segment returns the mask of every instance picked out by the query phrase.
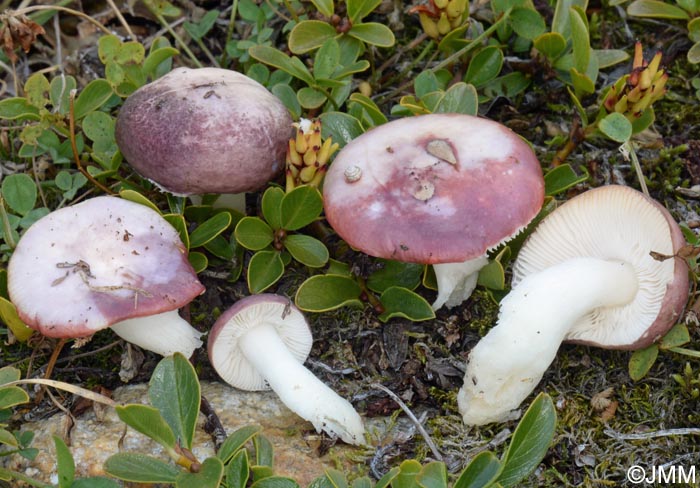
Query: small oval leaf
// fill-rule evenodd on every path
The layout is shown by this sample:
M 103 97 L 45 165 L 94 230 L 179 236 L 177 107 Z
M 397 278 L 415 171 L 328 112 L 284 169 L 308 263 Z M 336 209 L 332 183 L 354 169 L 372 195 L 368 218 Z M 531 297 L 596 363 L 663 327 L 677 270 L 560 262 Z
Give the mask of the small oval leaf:
M 317 275 L 309 278 L 300 285 L 295 297 L 295 303 L 299 309 L 311 312 L 322 312 L 331 310 L 348 305 L 361 305 L 362 303 L 359 299 L 362 290 L 356 281 L 350 277 L 337 275 Z

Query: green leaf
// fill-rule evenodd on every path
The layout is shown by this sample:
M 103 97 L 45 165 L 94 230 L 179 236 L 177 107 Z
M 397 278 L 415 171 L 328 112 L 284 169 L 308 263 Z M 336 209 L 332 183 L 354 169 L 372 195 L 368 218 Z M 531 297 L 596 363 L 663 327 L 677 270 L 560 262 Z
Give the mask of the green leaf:
M 370 98 L 358 93 L 352 93 L 349 98 L 349 102 L 360 105 L 371 121 L 373 127 L 386 123 L 388 120 L 379 107 Z
M 394 45 L 395 41 L 395 36 L 390 28 L 382 24 L 373 22 L 354 25 L 347 34 L 352 37 L 371 45 L 388 48 Z
M 151 51 L 144 61 L 142 70 L 145 74 L 152 78 L 156 78 L 163 67 L 168 67 L 172 62 L 171 58 L 179 54 L 178 50 L 170 46 L 166 46 Z
M 684 345 L 690 342 L 690 335 L 687 326 L 682 323 L 678 323 L 671 328 L 661 339 L 658 344 L 659 349 L 666 350 Z
M 447 471 L 444 462 L 430 462 L 424 466 L 416 479 L 419 486 L 423 488 L 447 488 Z
M 218 488 L 223 478 L 224 470 L 224 465 L 217 457 L 211 457 L 206 459 L 201 463 L 201 467 L 199 471 L 195 473 L 185 472 L 180 473 L 177 478 L 175 484 L 176 488 Z
M 392 483 L 392 488 L 417 488 L 416 478 L 421 471 L 421 466 L 419 462 L 413 459 L 409 459 L 402 462 L 399 467 L 400 471 Z
M 381 3 L 381 0 L 346 0 L 347 8 L 347 14 L 352 24 L 358 24 L 360 20 L 364 18 L 374 11 Z
M 533 40 L 533 44 L 536 50 L 543 54 L 551 63 L 562 54 L 563 54 L 566 48 L 566 41 L 562 35 L 556 32 L 552 32 L 548 33 L 544 33 Z
M 584 73 L 580 73 L 576 68 L 571 68 L 569 72 L 570 74 L 573 86 L 574 86 L 575 92 L 579 97 L 583 94 L 591 94 L 595 92 L 595 85 L 592 79 Z
M 334 11 L 334 4 L 333 0 L 310 0 L 314 5 L 318 11 L 326 17 L 329 18 L 333 15 Z
M 485 266 L 478 271 L 478 285 L 494 290 L 505 290 L 505 271 L 502 264 L 496 260 L 492 260 Z
M 387 488 L 396 478 L 400 472 L 400 469 L 397 467 L 393 467 L 395 468 L 390 469 L 387 473 L 380 478 L 375 485 L 375 488 Z
M 653 123 L 655 119 L 655 115 L 653 107 L 649 107 L 645 110 L 644 110 L 640 116 L 635 118 L 632 122 L 632 133 L 637 134 L 641 132 L 647 128 Z
M 236 451 L 236 453 L 225 466 L 226 483 L 228 488 L 245 488 L 248 482 L 250 475 L 250 469 L 247 451 L 243 450 Z
M 689 62 L 693 64 L 697 64 L 700 63 L 700 41 L 698 41 L 690 48 L 687 54 L 687 58 Z
M 338 65 L 340 58 L 340 48 L 337 41 L 333 38 L 329 38 L 323 43 L 314 57 L 314 69 L 313 74 L 316 79 L 330 78 L 334 71 Z
M 152 405 L 159 410 L 162 416 L 172 430 L 178 440 L 179 444 L 187 448 L 191 448 L 200 406 L 200 385 L 194 368 L 187 358 L 179 352 L 173 355 L 163 358 L 156 367 L 149 382 L 149 398 Z
M 0 297 L 0 318 L 5 325 L 10 329 L 17 340 L 21 342 L 25 342 L 35 332 L 25 324 L 18 315 L 15 305 L 4 297 Z
M 374 292 L 381 293 L 390 287 L 394 286 L 398 286 L 413 290 L 419 285 L 423 272 L 423 265 L 414 263 L 401 262 L 392 260 L 380 259 L 379 261 L 382 265 L 381 269 L 374 272 L 369 276 L 366 282 L 368 288 Z
M 98 109 L 104 105 L 114 93 L 110 84 L 107 80 L 98 78 L 88 83 L 78 96 L 74 103 L 74 117 L 77 121 L 81 119 L 90 112 Z
M 34 106 L 24 97 L 12 97 L 0 101 L 0 119 L 13 120 L 40 120 L 39 108 Z
M 297 230 L 308 225 L 318 218 L 323 209 L 323 200 L 318 188 L 303 185 L 295 188 L 284 196 L 280 204 L 281 226 L 287 230 Z
M 372 488 L 373 485 L 371 479 L 367 476 L 363 476 L 359 478 L 354 479 L 352 483 L 351 488 Z
M 232 433 L 224 442 L 219 449 L 217 455 L 224 463 L 228 463 L 231 458 L 249 441 L 261 431 L 262 427 L 255 425 L 249 425 L 240 428 Z
M 487 83 L 498 76 L 502 68 L 504 56 L 500 48 L 493 46 L 488 46 L 477 53 L 470 61 L 464 81 L 473 85 L 477 88 Z
M 327 262 L 329 258 L 329 252 L 325 245 L 319 240 L 307 235 L 299 234 L 293 234 L 287 236 L 284 240 L 284 244 L 285 248 L 295 260 L 303 264 L 312 268 L 318 268 L 324 266 Z
M 161 212 L 159 208 L 145 196 L 133 190 L 125 189 L 119 192 L 120 197 L 130 201 L 144 205 L 161 214 Z
M 325 475 L 324 479 L 325 483 L 322 481 L 318 482 L 322 486 L 328 486 L 331 488 L 348 488 L 348 483 L 347 479 L 345 475 L 342 471 L 336 469 L 330 468 L 325 469 Z
M 0 388 L 0 410 L 8 408 L 28 402 L 29 398 L 28 394 L 21 388 L 17 386 L 4 386 Z
M 0 188 L 4 199 L 8 206 L 14 211 L 21 215 L 25 215 L 34 208 L 37 196 L 37 188 L 33 179 L 27 173 L 14 173 L 3 178 Z
M 130 404 L 123 406 L 119 405 L 115 407 L 118 417 L 125 423 L 137 431 L 149 437 L 160 444 L 168 448 L 174 448 L 176 444 L 176 437 L 171 428 L 165 420 L 158 409 L 150 406 L 138 404 Z
M 0 386 L 5 385 L 5 384 L 19 380 L 21 376 L 21 371 L 14 367 L 9 366 L 5 366 L 0 369 Z M 5 407 L 0 407 L 1 408 L 7 408 Z
M 293 479 L 279 476 L 269 476 L 261 479 L 255 482 L 251 486 L 251 488 L 299 488 L 299 484 Z
M 258 251 L 251 258 L 248 266 L 247 275 L 247 281 L 250 292 L 254 294 L 260 293 L 276 282 L 284 274 L 284 265 L 280 253 L 276 251 Z
M 414 89 L 415 95 L 419 98 L 421 98 L 428 93 L 437 91 L 443 88 L 434 72 L 428 70 L 419 72 L 414 81 Z
M 434 110 L 435 113 L 458 113 L 477 116 L 478 108 L 478 97 L 476 89 L 473 85 L 462 82 L 458 82 L 451 86 L 440 100 Z
M 483 451 L 476 455 L 462 472 L 452 488 L 484 488 L 492 485 L 499 475 L 502 465 L 498 458 L 491 451 Z
M 601 120 L 598 124 L 598 128 L 605 136 L 614 141 L 619 143 L 623 143 L 629 140 L 632 135 L 633 128 L 631 122 L 623 115 L 621 113 L 613 112 Z
M 175 467 L 158 459 L 146 455 L 134 453 L 119 453 L 109 457 L 105 462 L 103 467 L 106 473 L 122 480 L 138 483 L 175 483 L 177 478 L 181 471 Z
M 36 107 L 45 107 L 49 102 L 50 83 L 44 74 L 39 72 L 31 75 L 27 80 L 24 87 L 26 97 L 30 104 Z
M 72 454 L 63 440 L 54 434 L 53 438 L 55 446 L 58 481 L 58 488 L 70 488 L 73 484 L 75 472 L 75 465 Z
M 592 51 L 593 55 L 597 57 L 599 68 L 602 69 L 607 68 L 628 60 L 630 55 L 625 51 L 616 49 L 593 49 Z
M 327 95 L 322 91 L 309 87 L 303 87 L 297 91 L 297 99 L 302 108 L 311 110 L 312 109 L 316 109 L 322 106 L 327 100 Z
M 338 143 L 342 147 L 363 133 L 364 129 L 360 123 L 356 118 L 342 112 L 332 112 L 321 113 L 320 118 L 322 122 L 322 134 L 324 138 L 332 137 L 333 141 Z
M 335 38 L 338 34 L 335 30 L 329 23 L 317 20 L 302 20 L 290 31 L 288 42 L 289 48 L 292 53 L 299 54 L 303 54 L 319 48 L 326 40 Z M 251 53 L 251 56 L 258 58 Z M 296 75 L 290 72 L 294 77 Z
M 266 466 L 272 468 L 274 455 L 272 444 L 264 435 L 260 434 L 253 438 L 253 442 L 255 451 L 256 466 Z
M 205 245 L 228 228 L 232 221 L 232 217 L 230 213 L 226 212 L 219 212 L 195 228 L 190 234 L 190 246 L 193 248 Z
M 545 187 L 545 194 L 550 196 L 558 194 L 574 186 L 587 180 L 589 176 L 585 169 L 583 175 L 579 176 L 569 164 L 563 164 L 553 168 L 544 175 Z
M 196 40 L 202 40 L 214 25 L 220 13 L 218 10 L 213 9 L 206 12 L 199 21 L 200 22 L 195 23 L 187 21 L 183 24 L 183 27 L 192 38 Z
M 570 20 L 571 24 L 574 62 L 574 67 L 581 73 L 585 73 L 588 67 L 591 52 L 589 40 L 589 34 L 587 25 L 585 20 L 577 9 L 571 7 L 570 14 Z
M 516 7 L 511 11 L 510 20 L 511 26 L 516 34 L 528 40 L 533 40 L 545 32 L 546 28 L 545 20 L 537 11 L 532 8 L 526 7 Z
M 236 240 L 244 247 L 255 251 L 263 249 L 269 245 L 274 241 L 274 235 L 273 230 L 268 224 L 258 217 L 244 217 L 238 223 L 235 228 L 234 233 Z
M 84 133 L 91 141 L 106 140 L 113 141 L 115 136 L 115 119 L 105 112 L 89 112 L 84 118 L 81 124 Z
M 282 70 L 306 83 L 308 85 L 314 84 L 314 78 L 302 62 L 296 57 L 292 58 L 280 51 L 269 46 L 257 45 L 250 48 L 248 52 L 250 56 L 259 61 Z
M 554 15 L 553 17 L 551 31 L 561 34 L 566 40 L 570 39 L 571 35 L 570 8 L 574 6 L 580 7 L 584 12 L 587 8 L 588 0 L 557 0 Z
M 116 482 L 112 480 L 102 477 L 90 477 L 86 478 L 82 478 L 77 480 L 72 484 L 70 488 L 120 488 L 120 485 Z
M 313 312 L 324 312 L 348 305 L 361 305 L 362 303 L 359 299 L 362 290 L 355 280 L 347 276 L 333 275 L 317 275 L 309 278 L 300 285 L 295 296 L 295 303 L 298 308 L 304 311 Z
M 659 348 L 657 344 L 652 344 L 652 345 L 640 350 L 634 351 L 631 356 L 628 365 L 628 370 L 630 377 L 633 381 L 639 381 L 648 373 L 656 360 L 658 356 Z
M 379 299 L 384 308 L 384 312 L 378 317 L 385 322 L 393 317 L 402 317 L 414 321 L 420 321 L 435 318 L 435 314 L 431 306 L 424 298 L 412 291 L 402 287 L 394 286 L 386 289 L 381 295 Z
M 531 404 L 520 421 L 512 437 L 508 448 L 503 459 L 503 468 L 498 478 L 498 482 L 504 487 L 514 486 L 535 470 L 546 454 L 552 441 L 556 425 L 556 413 L 553 401 L 547 394 L 540 393 Z
M 672 4 L 658 0 L 634 0 L 627 8 L 628 15 L 638 17 L 685 20 L 689 19 L 690 15 L 684 10 Z
M 297 119 L 301 117 L 302 111 L 301 106 L 297 98 L 296 92 L 287 83 L 279 83 L 271 87 L 271 92 L 280 99 L 291 114 L 293 119 Z

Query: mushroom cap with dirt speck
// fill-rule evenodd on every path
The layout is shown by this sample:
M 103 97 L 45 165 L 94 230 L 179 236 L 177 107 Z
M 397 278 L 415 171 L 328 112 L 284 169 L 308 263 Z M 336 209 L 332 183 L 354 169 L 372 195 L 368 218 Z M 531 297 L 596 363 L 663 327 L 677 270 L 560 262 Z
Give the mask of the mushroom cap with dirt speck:
M 187 258 L 187 252 L 176 230 L 152 208 L 117 197 L 100 196 L 50 213 L 36 222 L 22 235 L 8 265 L 8 289 L 10 297 L 23 321 L 46 336 L 69 338 L 89 336 L 99 330 L 125 320 L 173 311 L 187 304 L 204 290 Z
M 181 195 L 209 193 L 237 193 L 256 190 L 262 187 L 283 169 L 288 141 L 293 132 L 291 116 L 283 103 L 263 86 L 254 80 L 234 71 L 216 68 L 177 68 L 161 78 L 140 88 L 128 97 L 119 111 L 115 132 L 117 143 L 127 162 L 142 175 L 169 192 Z
M 625 306 L 599 308 L 581 317 L 565 336 L 565 341 L 613 349 L 637 349 L 645 347 L 657 340 L 679 320 L 688 297 L 689 281 L 687 264 L 681 257 L 672 257 L 686 242 L 679 226 L 665 207 L 644 194 L 626 186 L 610 185 L 590 190 L 569 200 L 543 220 L 522 246 L 514 265 L 512 286 L 516 287 L 525 277 L 570 259 L 583 256 L 631 263 L 638 274 L 639 289 L 634 301 Z M 668 258 L 654 258 L 652 252 Z
M 374 128 L 350 142 L 338 153 L 326 175 L 323 189 L 325 213 L 329 223 L 348 244 L 372 256 L 404 261 L 430 264 L 463 262 L 480 256 L 516 234 L 537 215 L 544 199 L 544 183 L 540 164 L 530 146 L 514 132 L 499 123 L 483 118 L 459 114 L 432 114 L 398 119 Z
M 208 350 L 210 361 L 221 377 L 231 385 L 240 389 L 251 391 L 267 390 L 269 387 L 266 381 L 240 351 L 238 341 L 247 331 L 263 324 L 272 324 L 279 336 L 299 363 L 303 363 L 310 353 L 313 341 L 312 335 L 305 317 L 291 302 L 288 298 L 279 295 L 263 293 L 246 297 L 238 301 L 218 318 L 210 331 L 208 341 Z

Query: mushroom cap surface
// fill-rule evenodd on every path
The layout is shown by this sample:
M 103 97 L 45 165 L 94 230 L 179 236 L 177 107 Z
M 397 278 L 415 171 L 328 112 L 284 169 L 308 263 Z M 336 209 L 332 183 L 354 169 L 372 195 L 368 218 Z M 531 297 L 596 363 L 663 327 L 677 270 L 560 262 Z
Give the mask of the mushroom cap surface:
M 326 217 L 337 233 L 352 246 L 372 256 L 404 261 L 430 264 L 460 262 L 481 256 L 518 232 L 538 213 L 544 199 L 544 183 L 540 164 L 530 146 L 507 127 L 487 119 L 459 114 L 431 114 L 394 120 L 370 130 L 347 144 L 337 155 L 326 175 L 323 189 Z
M 236 388 L 253 391 L 270 389 L 265 380 L 247 360 L 241 351 L 238 344 L 240 338 L 248 331 L 262 324 L 272 325 L 293 356 L 301 363 L 305 361 L 311 350 L 313 339 L 309 326 L 302 312 L 297 309 L 289 299 L 275 294 L 258 294 L 242 298 L 220 316 L 211 329 L 208 340 L 208 352 L 211 363 L 222 378 Z
M 35 222 L 22 236 L 10 260 L 8 268 L 8 289 L 10 297 L 23 321 L 46 336 L 71 338 L 87 336 L 122 320 L 170 311 L 185 305 L 204 290 L 187 258 L 187 252 L 176 230 L 154 210 L 143 205 L 116 197 L 100 196 L 53 212 Z
M 637 272 L 639 288 L 634 301 L 626 306 L 599 308 L 584 316 L 570 328 L 564 341 L 614 349 L 636 349 L 646 347 L 661 337 L 679 318 L 687 301 L 689 284 L 687 263 L 681 258 L 656 259 L 649 253 L 654 252 L 670 257 L 686 244 L 678 225 L 668 211 L 659 203 L 632 188 L 616 185 L 610 185 L 587 191 L 567 201 L 544 219 L 524 243 L 514 264 L 512 286 L 516 286 L 526 276 L 572 258 L 584 256 L 630 263 Z
M 126 99 L 118 114 L 115 132 L 117 143 L 128 163 L 142 175 L 166 190 L 181 195 L 208 193 L 236 193 L 260 189 L 284 168 L 287 143 L 293 132 L 291 116 L 282 102 L 259 83 L 235 71 L 216 68 L 177 68 L 161 78 L 138 89 Z

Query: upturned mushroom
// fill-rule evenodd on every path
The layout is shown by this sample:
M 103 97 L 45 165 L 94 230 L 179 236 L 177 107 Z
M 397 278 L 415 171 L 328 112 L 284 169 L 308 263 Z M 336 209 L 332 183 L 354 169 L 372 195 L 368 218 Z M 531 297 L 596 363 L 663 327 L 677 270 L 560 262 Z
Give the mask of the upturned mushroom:
M 672 257 L 685 243 L 680 228 L 663 206 L 639 192 L 628 187 L 611 185 L 588 191 L 568 201 L 544 219 L 524 244 L 514 265 L 512 291 L 501 301 L 498 322 L 470 352 L 463 385 L 458 395 L 458 405 L 466 424 L 478 425 L 506 420 L 516 415 L 518 406 L 534 389 L 553 360 L 562 341 L 622 350 L 643 348 L 658 340 L 680 317 L 688 296 L 688 267 L 681 258 L 658 259 L 657 253 Z
M 248 77 L 234 71 L 216 68 L 177 68 L 159 79 L 138 89 L 126 99 L 119 112 L 115 130 L 117 144 L 128 163 L 140 174 L 171 193 L 182 195 L 209 193 L 237 193 L 258 190 L 284 169 L 287 144 L 293 132 L 291 116 L 283 103 L 259 83 Z
M 544 184 L 540 165 L 530 146 L 507 127 L 487 119 L 458 114 L 432 114 L 395 120 L 373 129 L 350 142 L 338 153 L 325 178 L 323 193 L 326 218 L 333 229 L 351 246 L 375 257 L 433 265 L 437 279 L 438 295 L 432 308 L 456 306 L 469 297 L 476 285 L 479 270 L 487 263 L 487 252 L 514 236 L 536 216 L 543 202 Z
M 205 290 L 188 261 L 186 250 L 176 230 L 155 211 L 145 206 L 116 197 L 101 196 L 54 211 L 36 222 L 24 233 L 12 255 L 8 268 L 8 291 L 20 317 L 30 327 L 49 337 L 68 338 L 86 337 L 109 326 L 122 338 L 140 347 L 164 355 L 180 352 L 189 357 L 202 343 L 199 332 L 178 315 L 178 310 Z
M 270 294 L 259 294 L 243 298 L 221 315 L 212 328 L 208 340 L 209 360 L 221 378 L 234 387 L 245 390 L 257 391 L 271 388 L 288 408 L 306 420 L 310 421 L 318 432 L 323 431 L 350 444 L 361 444 L 364 440 L 364 427 L 360 416 L 348 401 L 341 397 L 303 366 L 312 346 L 312 334 L 302 313 L 286 297 Z

